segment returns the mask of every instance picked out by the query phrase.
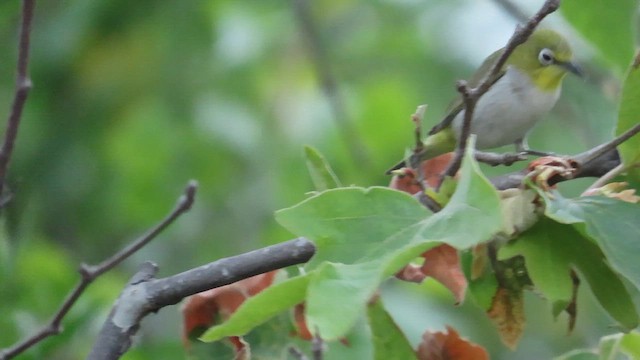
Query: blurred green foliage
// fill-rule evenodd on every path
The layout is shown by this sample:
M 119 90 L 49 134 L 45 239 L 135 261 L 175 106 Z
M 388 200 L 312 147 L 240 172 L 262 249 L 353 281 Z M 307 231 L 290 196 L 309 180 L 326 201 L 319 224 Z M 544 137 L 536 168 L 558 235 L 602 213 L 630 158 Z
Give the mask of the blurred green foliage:
M 34 86 L 27 104 L 8 181 L 15 198 L 4 213 L 0 252 L 0 347 L 5 347 L 39 328 L 50 316 L 79 277 L 75 271 L 80 262 L 98 262 L 143 232 L 170 209 L 188 179 L 196 178 L 201 185 L 195 208 L 130 260 L 92 285 L 64 322 L 65 332 L 29 350 L 21 359 L 83 359 L 119 290 L 140 263 L 149 259 L 159 264 L 163 276 L 223 257 L 287 239 L 292 236 L 275 223 L 272 212 L 302 200 L 313 187 L 305 165 L 303 146 L 308 143 L 323 152 L 344 184 L 383 185 L 389 180 L 382 174 L 414 141 L 409 116 L 419 104 L 429 103 L 426 127 L 438 121 L 454 92 L 453 81 L 468 76 L 484 57 L 506 42 L 516 23 L 492 1 L 332 0 L 313 2 L 312 11 L 346 110 L 346 117 L 356 128 L 369 162 L 355 162 L 342 138 L 327 100 L 321 91 L 308 44 L 296 22 L 290 1 L 68 1 L 38 2 L 33 30 L 31 74 Z M 525 337 L 516 355 L 503 348 L 481 311 L 468 304 L 454 309 L 452 299 L 434 282 L 422 285 L 390 284 L 383 293 L 394 318 L 415 343 L 424 329 L 441 330 L 450 323 L 471 340 L 488 347 L 496 358 L 542 359 L 578 347 L 594 347 L 608 324 L 594 312 L 593 299 L 580 303 L 577 330 L 567 339 L 563 325 L 548 316 L 531 316 Z M 603 58 L 619 65 L 625 49 L 603 56 L 580 41 L 576 32 L 568 31 L 581 60 L 594 75 L 589 80 L 567 79 L 563 96 L 551 115 L 534 130 L 529 142 L 532 148 L 562 153 L 577 153 L 611 137 L 615 123 L 619 68 L 602 68 Z M 144 321 L 139 342 L 126 359 L 183 358 L 177 308 L 167 308 Z M 0 114 L 8 114 L 12 94 L 20 4 L 17 0 L 0 2 Z M 548 313 L 545 302 L 527 299 L 529 313 Z M 576 181 L 560 186 L 568 194 L 578 194 L 588 182 Z M 545 21 L 545 25 L 568 29 L 559 13 Z M 531 14 L 541 2 L 517 1 Z M 489 176 L 513 169 L 486 169 Z

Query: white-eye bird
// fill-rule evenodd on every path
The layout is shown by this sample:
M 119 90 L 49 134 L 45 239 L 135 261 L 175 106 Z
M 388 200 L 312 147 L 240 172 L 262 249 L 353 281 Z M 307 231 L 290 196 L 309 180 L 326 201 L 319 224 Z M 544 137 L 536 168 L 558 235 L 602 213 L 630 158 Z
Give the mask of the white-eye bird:
M 562 82 L 568 72 L 581 76 L 580 68 L 573 62 L 572 51 L 567 41 L 557 32 L 547 29 L 540 29 L 533 32 L 527 41 L 515 48 L 496 77 L 491 87 L 477 102 L 471 124 L 471 133 L 476 135 L 476 149 L 489 149 L 515 143 L 517 152 L 527 152 L 526 135 L 541 118 L 549 112 L 559 98 Z M 424 141 L 424 148 L 420 156 L 423 161 L 454 150 L 461 131 L 465 112 L 462 98 L 458 97 L 449 107 L 447 115 L 440 123 L 433 127 Z M 489 72 L 504 50 L 500 48 L 486 59 L 468 82 L 469 87 L 476 87 Z M 405 166 L 403 161 L 388 172 Z

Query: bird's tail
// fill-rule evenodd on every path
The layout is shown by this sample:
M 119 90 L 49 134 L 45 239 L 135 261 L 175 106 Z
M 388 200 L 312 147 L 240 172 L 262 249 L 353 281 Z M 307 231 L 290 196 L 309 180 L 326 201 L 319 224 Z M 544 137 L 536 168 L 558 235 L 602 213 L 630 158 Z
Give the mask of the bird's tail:
M 420 161 L 424 161 L 454 150 L 455 148 L 456 141 L 452 131 L 447 131 L 450 129 L 445 129 L 445 130 L 429 136 L 424 140 L 422 149 L 420 150 L 419 155 Z M 391 175 L 393 171 L 406 167 L 408 167 L 405 159 L 401 161 L 386 171 L 386 175 Z

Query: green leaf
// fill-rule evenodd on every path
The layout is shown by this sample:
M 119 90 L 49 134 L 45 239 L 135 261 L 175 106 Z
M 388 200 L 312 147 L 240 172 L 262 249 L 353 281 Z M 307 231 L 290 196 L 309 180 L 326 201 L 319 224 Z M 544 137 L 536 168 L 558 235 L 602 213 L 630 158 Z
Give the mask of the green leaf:
M 368 189 L 354 187 L 328 190 L 309 198 L 293 207 L 281 210 L 276 213 L 276 220 L 291 232 L 312 239 L 317 246 L 316 255 L 304 266 L 309 272 L 324 260 L 348 264 L 366 261 L 365 253 L 369 248 L 429 216 L 429 211 L 415 199 L 406 193 L 383 187 L 373 187 Z
M 463 251 L 461 254 L 461 264 L 468 282 L 467 294 L 471 296 L 472 300 L 483 310 L 487 311 L 491 308 L 495 294 L 498 289 L 498 285 L 496 277 L 493 271 L 487 267 L 479 278 L 473 278 L 472 274 L 473 256 L 472 251 Z
M 280 313 L 304 301 L 309 281 L 309 275 L 295 277 L 271 286 L 257 295 L 246 300 L 229 319 L 221 324 L 208 329 L 199 339 L 206 342 L 216 341 L 229 336 L 243 336 L 254 328 Z
M 339 338 L 350 330 L 364 311 L 363 305 L 372 297 L 381 281 L 382 272 L 377 262 L 372 262 L 350 265 L 325 262 L 314 272 L 308 290 L 308 297 L 306 305 L 306 318 L 309 329 L 313 332 L 318 328 L 323 338 L 330 339 Z
M 311 197 L 297 205 L 277 212 L 276 219 L 291 232 L 311 239 L 318 245 L 316 254 L 305 269 L 311 274 L 307 302 L 307 319 L 311 326 L 316 326 L 323 338 L 330 340 L 344 336 L 363 312 L 367 302 L 383 280 L 429 248 L 443 242 L 462 249 L 487 240 L 502 229 L 502 217 L 499 198 L 494 188 L 481 173 L 472 157 L 471 147 L 462 166 L 459 184 L 449 204 L 439 213 L 432 215 L 415 199 L 406 193 L 387 188 L 375 187 L 367 189 L 355 188 L 332 189 Z
M 639 65 L 629 67 L 623 86 L 616 131 L 616 135 L 620 135 L 632 127 L 640 123 L 640 94 L 640 74 Z M 624 166 L 628 169 L 633 169 L 634 165 L 640 164 L 640 136 L 636 135 L 623 143 L 618 147 Z M 640 180 L 640 172 L 636 169 L 631 171 L 636 180 Z
M 638 4 L 636 0 L 618 0 L 614 1 L 592 0 L 564 0 L 560 8 L 563 15 L 600 53 L 603 57 L 613 65 L 620 74 L 626 69 L 633 55 L 635 43 L 635 27 L 638 9 Z
M 342 186 L 339 180 L 326 160 L 318 150 L 310 146 L 305 146 L 304 148 L 307 166 L 312 180 L 317 191 L 322 191 L 334 188 L 337 188 Z
M 416 355 L 411 345 L 401 330 L 386 310 L 380 298 L 374 302 L 369 304 L 367 308 L 367 315 L 372 334 L 372 338 L 374 349 L 374 360 L 400 359 L 415 359 Z
M 554 318 L 571 302 L 573 285 L 569 275 L 571 266 L 570 259 L 566 258 L 567 248 L 582 240 L 580 238 L 567 240 L 570 237 L 576 236 L 575 232 L 571 227 L 561 226 L 550 220 L 541 220 L 533 228 L 521 235 L 518 239 L 507 244 L 499 250 L 499 259 L 504 260 L 519 255 L 524 256 L 527 270 L 529 276 L 538 290 L 542 292 L 552 304 Z M 563 241 L 558 241 L 561 237 Z
M 640 243 L 637 239 L 640 232 L 640 205 L 625 202 L 615 199 L 597 196 L 583 197 L 575 199 L 568 199 L 563 197 L 555 191 L 551 197 L 545 195 L 545 201 L 547 205 L 546 215 L 559 222 L 574 225 L 579 232 L 586 230 L 587 235 L 599 244 L 612 268 L 619 272 L 633 283 L 636 288 L 640 289 L 640 263 L 637 258 L 640 253 Z
M 622 334 L 613 334 L 615 335 L 606 336 L 601 338 L 599 344 L 599 357 L 601 360 L 616 359 L 620 348 L 620 343 L 622 338 Z
M 631 332 L 623 335 L 620 343 L 621 345 L 621 350 L 628 355 L 633 359 L 640 359 L 640 333 L 636 332 Z
M 499 258 L 504 259 L 517 255 L 524 256 L 527 269 L 530 277 L 534 284 L 553 304 L 555 316 L 571 301 L 572 284 L 569 275 L 570 268 L 575 267 L 583 275 L 596 298 L 602 306 L 623 328 L 632 329 L 638 325 L 638 315 L 630 296 L 621 280 L 616 273 L 611 270 L 598 246 L 578 232 L 574 227 L 558 223 L 548 219 L 543 219 L 531 229 L 516 240 L 504 246 L 499 253 Z

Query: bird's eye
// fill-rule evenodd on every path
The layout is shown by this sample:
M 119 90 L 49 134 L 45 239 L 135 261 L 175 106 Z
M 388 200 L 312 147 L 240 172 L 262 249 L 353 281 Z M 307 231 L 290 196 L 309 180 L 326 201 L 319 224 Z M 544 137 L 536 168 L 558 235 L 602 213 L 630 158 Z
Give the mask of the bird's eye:
M 540 51 L 540 52 L 538 56 L 539 62 L 543 65 L 545 66 L 550 65 L 554 62 L 554 52 L 549 49 L 545 48 Z

